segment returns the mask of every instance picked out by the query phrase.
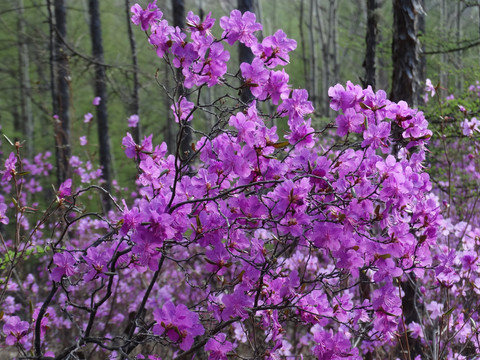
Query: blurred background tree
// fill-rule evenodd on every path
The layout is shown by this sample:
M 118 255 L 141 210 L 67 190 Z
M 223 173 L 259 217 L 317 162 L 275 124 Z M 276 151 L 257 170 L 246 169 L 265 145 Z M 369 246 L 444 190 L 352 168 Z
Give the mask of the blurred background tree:
M 157 84 L 173 84 L 167 68 L 155 60 L 155 53 L 138 31 L 133 31 L 126 20 L 126 12 L 135 2 L 128 0 L 98 1 L 99 15 L 98 20 L 88 13 L 93 1 L 55 0 L 5 0 L 0 3 L 0 123 L 2 131 L 14 139 L 25 140 L 26 156 L 30 157 L 37 152 L 56 149 L 57 179 L 51 179 L 56 183 L 69 176 L 67 160 L 72 152 L 79 153 L 80 136 L 87 136 L 88 144 L 81 151 L 94 164 L 110 164 L 105 180 L 107 185 L 114 178 L 124 185 L 131 184 L 136 174 L 128 167 L 121 146 L 121 139 L 128 130 L 139 140 L 146 134 L 154 133 L 158 140 L 172 144 L 177 130 L 170 114 L 171 101 Z M 414 1 L 382 0 L 346 1 L 342 0 L 255 0 L 249 1 L 227 0 L 162 1 L 161 7 L 165 18 L 173 22 L 176 8 L 182 3 L 184 14 L 191 10 L 203 18 L 210 11 L 217 20 L 239 6 L 253 11 L 264 26 L 263 37 L 282 27 L 289 37 L 297 40 L 297 49 L 292 55 L 287 70 L 291 75 L 290 81 L 294 87 L 307 89 L 316 108 L 314 124 L 329 116 L 328 88 L 337 83 L 353 82 L 374 85 L 376 89 L 384 89 L 396 100 L 403 98 L 415 105 L 420 102 L 426 77 L 441 83 L 443 96 L 476 81 L 479 76 L 480 30 L 480 0 L 418 0 Z M 414 4 L 411 11 L 404 7 L 406 17 L 416 18 L 412 36 L 416 45 L 414 61 L 395 65 L 404 45 L 395 47 L 394 36 L 398 40 L 401 36 L 395 25 L 395 14 L 399 14 L 400 5 Z M 411 96 L 406 97 L 391 85 L 393 80 L 397 84 L 406 77 L 393 71 L 406 64 L 411 64 L 412 77 L 415 83 Z M 102 30 L 103 59 L 92 47 L 90 28 L 94 19 Z M 92 105 L 93 97 L 98 95 L 93 89 L 94 83 L 104 85 L 104 110 Z M 127 119 L 133 114 L 140 114 L 139 128 L 128 128 Z M 232 58 L 241 59 L 249 57 L 237 49 L 230 49 Z M 84 123 L 84 113 L 94 114 L 92 123 Z M 203 120 L 208 127 L 211 118 L 195 119 L 197 127 Z M 106 157 L 106 144 L 111 144 L 111 158 Z M 210 90 L 201 95 L 207 98 L 215 95 Z M 140 1 L 143 7 L 148 3 Z

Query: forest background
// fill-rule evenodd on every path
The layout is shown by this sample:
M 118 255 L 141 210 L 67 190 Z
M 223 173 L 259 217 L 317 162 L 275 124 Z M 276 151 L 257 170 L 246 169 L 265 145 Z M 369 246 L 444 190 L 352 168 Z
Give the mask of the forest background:
M 111 164 L 109 181 L 116 178 L 120 186 L 131 186 L 136 174 L 135 169 L 125 165 L 128 160 L 122 152 L 121 139 L 129 129 L 127 119 L 133 114 L 138 114 L 140 119 L 137 136 L 154 133 L 157 141 L 165 140 L 171 150 L 174 146 L 176 129 L 170 109 L 171 102 L 158 84 L 171 85 L 173 80 L 168 68 L 154 56 L 154 50 L 139 31 L 131 31 L 129 20 L 132 2 L 127 0 L 91 1 L 83 0 L 67 1 L 5 0 L 0 3 L 0 130 L 12 140 L 25 140 L 25 157 L 30 158 L 39 152 L 51 151 L 67 144 L 71 153 L 82 152 L 95 166 L 101 161 L 100 154 L 111 153 L 107 161 Z M 318 124 L 329 116 L 328 87 L 350 80 L 363 85 L 371 84 L 392 94 L 392 51 L 394 4 L 402 2 L 381 0 L 356 1 L 336 0 L 260 0 L 251 2 L 258 20 L 264 24 L 262 36 L 268 36 L 281 27 L 290 38 L 297 39 L 297 46 L 286 69 L 291 75 L 291 83 L 296 88 L 307 88 L 316 111 L 312 120 Z M 441 85 L 442 96 L 460 92 L 480 78 L 480 1 L 426 0 L 415 1 L 419 15 L 418 31 L 415 35 L 421 46 L 419 54 L 421 67 L 414 106 L 421 104 L 426 77 Z M 239 5 L 235 0 L 159 1 L 166 20 L 172 20 L 174 7 L 183 7 L 184 14 L 191 9 L 202 16 L 211 11 L 213 17 L 218 19 Z M 95 73 L 104 70 L 106 89 L 104 104 L 107 117 L 101 126 L 109 125 L 103 130 L 104 142 L 97 136 L 98 116 L 93 105 Z M 60 91 L 62 79 L 68 105 L 61 110 L 52 89 Z M 103 59 L 92 53 L 92 38 L 103 40 Z M 68 118 L 69 134 L 60 128 L 53 115 L 66 110 L 61 117 Z M 92 30 L 91 2 L 99 6 L 99 27 Z M 370 19 L 370 34 L 375 34 L 373 53 L 368 54 L 366 40 L 368 19 Z M 63 12 L 65 29 L 58 30 L 58 17 Z M 366 74 L 366 68 L 373 63 L 374 76 Z M 83 115 L 93 113 L 93 121 L 86 123 Z M 57 184 L 66 177 L 57 171 Z M 210 119 L 197 119 L 196 127 L 203 120 L 207 127 Z M 86 136 L 87 145 L 81 146 L 81 136 Z M 236 49 L 232 49 L 232 59 L 238 59 Z M 58 73 L 61 63 L 65 73 Z M 92 37 L 92 31 L 101 31 Z M 218 94 L 206 93 L 213 98 Z M 103 148 L 107 144 L 111 150 Z

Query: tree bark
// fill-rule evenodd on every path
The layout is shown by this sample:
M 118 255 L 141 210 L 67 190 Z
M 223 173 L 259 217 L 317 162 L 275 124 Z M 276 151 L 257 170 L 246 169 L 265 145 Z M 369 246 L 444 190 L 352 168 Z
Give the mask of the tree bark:
M 193 136 L 191 128 L 187 125 L 180 124 L 180 128 L 177 137 L 177 147 L 179 147 L 177 154 L 179 154 L 180 158 L 183 162 L 188 162 L 190 158 L 192 151 L 191 145 L 193 140 Z M 184 0 L 172 0 L 173 20 L 174 26 L 185 30 L 185 9 Z M 178 100 L 180 96 L 183 96 L 185 92 L 182 84 L 183 74 L 179 68 L 177 72 L 176 97 L 174 97 Z
M 393 0 L 393 9 L 394 21 L 392 50 L 393 66 L 392 89 L 390 96 L 393 101 L 397 102 L 403 100 L 413 107 L 418 106 L 418 101 L 421 87 L 420 80 L 420 62 L 421 47 L 418 39 L 419 27 L 419 17 L 424 12 L 420 0 Z M 417 296 L 416 281 L 414 278 L 410 281 L 406 281 L 401 284 L 404 294 L 402 301 L 403 318 L 405 327 L 413 321 L 420 323 L 417 313 L 415 309 L 419 306 Z M 409 348 L 409 358 L 414 359 L 417 355 L 421 355 L 422 351 L 421 344 L 419 339 L 414 339 L 407 333 L 407 329 L 403 328 L 404 333 L 401 337 L 400 341 L 405 341 L 409 344 L 403 344 L 402 349 Z M 393 137 L 397 139 L 401 139 L 402 129 L 398 126 L 394 126 L 393 131 Z M 400 146 L 396 145 L 393 151 L 395 156 L 397 154 Z
M 239 43 L 239 64 L 243 63 L 247 63 L 251 64 L 254 58 L 254 56 L 250 48 L 246 47 L 243 43 Z M 242 14 L 248 11 L 254 13 L 254 0 L 237 0 L 237 8 Z M 247 87 L 241 90 L 241 101 L 246 104 L 250 103 L 254 98 L 250 90 L 251 89 Z
M 47 0 L 47 7 L 49 12 L 50 34 L 50 59 L 51 81 L 52 107 L 54 118 L 55 144 L 56 154 L 57 176 L 57 184 L 59 185 L 66 180 L 69 175 L 69 160 L 71 152 L 70 143 L 70 123 L 69 114 L 70 92 L 70 80 L 67 49 L 64 42 L 67 36 L 67 21 L 65 4 L 64 0 L 54 0 L 53 6 L 54 13 L 51 12 L 51 1 Z
M 418 99 L 417 95 L 421 89 L 419 71 L 421 47 L 417 36 L 419 24 L 419 14 L 423 11 L 420 0 L 393 0 L 393 12 L 394 20 L 392 50 L 393 69 L 392 84 L 392 90 L 390 96 L 391 100 L 396 102 L 403 100 L 413 107 L 418 106 Z
M 99 4 L 99 0 L 89 0 L 90 32 L 92 44 L 92 54 L 95 61 L 94 67 L 95 69 L 95 80 L 94 84 L 95 92 L 95 96 L 101 98 L 100 104 L 96 108 L 96 114 L 99 144 L 99 148 L 100 164 L 102 168 L 102 178 L 104 181 L 104 187 L 109 193 L 111 189 L 111 157 L 108 120 L 107 101 L 107 93 L 106 78 L 104 62 L 104 55 L 102 37 L 101 21 L 100 17 Z M 111 203 L 108 194 L 102 194 L 103 205 L 105 213 L 111 209 Z
M 127 25 L 128 34 L 130 46 L 132 62 L 133 70 L 133 80 L 131 96 L 131 100 L 129 104 L 129 115 L 135 114 L 140 116 L 139 99 L 139 91 L 138 68 L 137 49 L 135 37 L 132 28 L 131 16 L 129 0 L 125 0 L 125 6 Z M 132 134 L 134 141 L 138 144 L 140 141 L 140 121 L 136 127 L 132 129 Z
M 17 1 L 18 25 L 18 41 L 19 63 L 20 85 L 20 95 L 21 117 L 21 121 L 23 133 L 26 139 L 26 158 L 32 161 L 34 154 L 34 126 L 31 99 L 31 93 L 29 69 L 29 51 L 27 42 L 26 27 L 24 13 L 24 5 L 23 0 Z
M 308 27 L 309 29 L 309 88 L 311 92 L 309 97 L 314 107 L 317 105 L 317 83 L 316 66 L 317 68 L 316 59 L 316 55 L 315 36 L 314 34 L 315 28 L 313 20 L 315 10 L 317 5 L 315 0 L 310 0 L 310 10 Z M 323 103 L 319 110 L 323 111 Z
M 365 59 L 364 63 L 365 71 L 364 87 L 370 85 L 375 91 L 376 85 L 376 57 L 377 35 L 377 17 L 378 19 L 377 11 L 378 5 L 376 0 L 367 0 L 367 21 L 366 44 L 366 48 Z

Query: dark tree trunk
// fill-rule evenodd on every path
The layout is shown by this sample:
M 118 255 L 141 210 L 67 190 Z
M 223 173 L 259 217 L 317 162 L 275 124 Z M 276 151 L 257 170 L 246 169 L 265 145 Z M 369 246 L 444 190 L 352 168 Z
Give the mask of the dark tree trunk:
M 406 101 L 410 106 L 417 107 L 421 86 L 420 80 L 421 76 L 421 59 L 420 61 L 421 47 L 418 38 L 420 17 L 423 13 L 423 9 L 420 0 L 393 0 L 394 23 L 392 48 L 393 66 L 392 91 L 390 96 L 393 101 L 397 102 L 401 100 Z M 412 279 L 401 284 L 404 294 L 402 301 L 402 306 L 405 327 L 413 321 L 420 323 L 416 309 L 420 306 L 416 294 L 416 280 Z M 409 358 L 413 359 L 422 353 L 421 344 L 418 339 L 413 339 L 406 333 L 406 329 L 403 329 L 404 333 L 401 337 L 402 342 L 406 341 L 409 344 L 403 344 L 402 349 L 409 348 Z M 395 126 L 393 130 L 393 137 L 397 139 L 401 139 L 402 130 L 399 126 Z M 394 150 L 394 154 L 398 152 L 400 146 L 396 145 Z
M 129 0 L 125 0 L 125 7 L 128 33 L 131 52 L 132 61 L 133 69 L 133 86 L 131 94 L 131 100 L 129 105 L 129 109 L 130 115 L 133 114 L 140 116 L 139 101 L 139 92 L 138 69 L 137 50 L 135 37 L 132 28 L 132 24 L 130 18 L 131 17 Z M 138 144 L 140 140 L 140 121 L 136 127 L 132 129 L 132 135 L 136 143 Z
M 70 123 L 69 119 L 70 85 L 70 78 L 68 64 L 68 56 L 65 44 L 67 33 L 66 21 L 67 21 L 65 4 L 64 0 L 54 0 L 54 14 L 51 13 L 51 1 L 47 0 L 47 5 L 49 13 L 50 27 L 50 40 L 51 86 L 53 114 L 55 115 L 54 122 L 57 175 L 57 182 L 59 186 L 69 175 L 69 158 L 71 153 L 70 142 Z
M 239 43 L 239 64 L 243 63 L 247 63 L 251 64 L 254 58 L 254 56 L 250 48 L 246 47 L 243 43 Z M 248 11 L 254 13 L 254 0 L 237 0 L 237 8 L 242 14 Z M 248 87 L 241 90 L 241 101 L 246 104 L 250 103 L 253 99 L 253 95 L 252 95 L 250 90 Z
M 101 98 L 100 104 L 96 108 L 96 115 L 98 131 L 100 163 L 102 167 L 102 178 L 105 182 L 104 187 L 109 193 L 111 189 L 111 159 L 107 105 L 107 95 L 106 78 L 104 62 L 104 53 L 103 49 L 101 24 L 98 0 L 89 0 L 90 30 L 92 45 L 92 52 L 95 63 L 95 96 Z M 111 209 L 111 203 L 108 194 L 103 194 L 103 204 L 105 212 Z
M 364 64 L 365 70 L 364 88 L 370 84 L 375 91 L 376 85 L 376 57 L 377 35 L 377 24 L 378 18 L 377 9 L 378 7 L 377 0 L 367 0 L 367 21 L 366 44 L 366 51 Z
M 180 159 L 184 162 L 188 162 L 192 152 L 191 146 L 193 139 L 191 128 L 187 125 L 180 124 L 180 129 L 177 138 L 177 146 L 179 146 L 179 153 Z M 172 0 L 173 18 L 173 23 L 175 27 L 180 27 L 181 29 L 185 29 L 185 9 L 184 0 Z M 185 93 L 183 86 L 183 84 L 179 83 L 176 88 L 177 89 L 176 98 L 177 99 Z M 177 75 L 177 81 L 182 82 L 183 78 L 182 72 L 178 68 Z
M 424 102 L 423 97 L 423 93 L 422 88 L 426 81 L 426 68 L 427 62 L 425 54 L 425 46 L 422 42 L 421 47 L 419 69 L 419 82 L 420 86 L 419 90 L 417 94 L 417 98 L 418 104 L 422 104 Z M 418 27 L 420 40 L 424 38 L 426 32 L 426 28 L 425 13 L 423 9 L 425 9 L 425 0 L 420 0 L 421 8 L 422 6 L 422 11 L 418 15 Z
M 391 100 L 396 102 L 403 100 L 413 107 L 417 107 L 418 94 L 421 88 L 419 79 L 420 59 L 421 47 L 418 39 L 419 25 L 419 14 L 423 12 L 420 0 L 393 0 L 393 12 L 394 20 L 392 50 L 393 70 Z
M 34 127 L 31 100 L 31 91 L 29 71 L 29 50 L 27 42 L 26 26 L 24 14 L 24 5 L 23 0 L 17 0 L 18 26 L 18 41 L 19 63 L 20 85 L 21 122 L 23 126 L 23 134 L 26 140 L 26 157 L 30 160 L 32 160 L 34 155 L 34 141 L 33 143 Z

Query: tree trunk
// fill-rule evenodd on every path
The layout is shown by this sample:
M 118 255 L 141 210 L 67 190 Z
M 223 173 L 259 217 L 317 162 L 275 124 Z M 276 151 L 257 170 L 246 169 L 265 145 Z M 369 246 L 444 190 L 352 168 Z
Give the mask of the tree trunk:
M 309 33 L 309 88 L 311 92 L 309 97 L 314 107 L 317 105 L 317 81 L 316 68 L 317 66 L 316 61 L 316 57 L 315 34 L 314 36 L 315 27 L 313 21 L 314 12 L 316 8 L 316 0 L 310 0 L 310 11 L 308 23 Z M 324 109 L 323 104 L 320 108 L 321 112 Z
M 177 152 L 182 162 L 188 162 L 190 158 L 192 151 L 191 145 L 193 140 L 192 129 L 187 125 L 180 124 L 180 128 L 177 137 L 177 145 L 178 149 Z M 173 18 L 173 25 L 182 29 L 185 29 L 185 9 L 184 0 L 172 0 Z M 175 98 L 178 100 L 185 92 L 183 86 L 182 79 L 183 81 L 183 75 L 180 69 L 178 69 L 177 74 L 176 94 Z
M 403 100 L 413 107 L 418 106 L 417 95 L 421 88 L 419 80 L 419 71 L 421 47 L 417 37 L 419 22 L 419 13 L 423 12 L 420 0 L 393 0 L 393 12 L 394 20 L 392 50 L 393 70 L 391 100 L 396 102 Z
M 393 69 L 391 100 L 396 102 L 403 100 L 413 107 L 418 106 L 418 100 L 421 88 L 420 79 L 420 59 L 421 47 L 417 35 L 419 31 L 419 16 L 423 13 L 423 9 L 420 0 L 393 0 L 393 8 L 394 22 L 392 47 Z M 416 309 L 418 305 L 416 280 L 414 278 L 410 281 L 406 281 L 401 284 L 404 294 L 402 301 L 403 318 L 405 327 L 413 321 L 420 323 Z M 406 333 L 408 329 L 404 328 L 405 336 L 401 335 L 401 341 L 407 340 L 409 344 L 403 344 L 402 349 L 406 348 L 410 348 L 409 357 L 412 360 L 422 353 L 420 339 L 414 339 Z M 397 139 L 401 139 L 402 129 L 398 126 L 393 126 L 393 137 Z M 394 149 L 394 156 L 399 150 L 398 144 Z
M 125 6 L 127 25 L 128 34 L 131 52 L 132 61 L 133 69 L 133 86 L 131 94 L 131 100 L 128 107 L 129 115 L 135 114 L 140 116 L 139 101 L 139 91 L 138 70 L 138 66 L 137 51 L 136 42 L 134 34 L 132 30 L 132 26 L 129 0 L 125 0 Z M 134 141 L 138 144 L 140 141 L 140 121 L 136 127 L 132 129 L 132 134 Z
M 247 63 L 251 64 L 254 57 L 251 49 L 247 47 L 243 44 L 239 42 L 239 64 L 243 63 Z M 237 0 L 237 8 L 242 14 L 248 11 L 254 13 L 254 0 Z M 251 89 L 247 87 L 241 90 L 241 101 L 246 104 L 250 103 L 254 98 L 250 90 Z
M 448 58 L 448 53 L 443 53 L 439 56 L 441 57 L 439 72 L 439 79 L 440 83 L 443 88 L 448 89 L 449 81 L 447 68 Z M 449 28 L 448 27 L 447 0 L 441 0 L 440 9 L 440 19 L 441 29 L 444 29 L 445 33 L 441 35 L 444 41 L 447 41 Z
M 111 160 L 107 105 L 107 95 L 106 78 L 104 62 L 104 53 L 103 49 L 101 24 L 98 0 L 89 0 L 90 32 L 92 44 L 92 52 L 95 62 L 94 66 L 95 70 L 95 97 L 101 97 L 100 103 L 96 108 L 97 126 L 98 130 L 99 146 L 100 164 L 102 168 L 102 178 L 104 181 L 104 187 L 109 193 L 111 189 Z M 108 194 L 102 194 L 104 211 L 106 212 L 111 209 L 111 203 Z
M 308 65 L 307 61 L 305 40 L 304 29 L 304 21 L 305 23 L 304 16 L 305 0 L 300 0 L 300 14 L 299 23 L 300 39 L 302 55 L 303 66 L 304 78 L 305 88 L 307 88 L 311 98 L 312 96 L 312 89 L 310 89 L 310 86 L 308 76 L 308 70 L 307 72 Z M 310 100 L 313 102 L 312 98 Z
M 425 54 L 425 45 L 421 42 L 421 48 L 419 68 L 419 81 L 420 87 L 418 92 L 417 97 L 418 104 L 424 104 L 424 93 L 423 89 L 426 81 L 426 70 L 427 60 Z M 426 32 L 426 28 L 425 13 L 423 9 L 425 9 L 425 0 L 420 0 L 420 5 L 421 3 L 422 11 L 418 14 L 419 32 L 419 36 L 423 39 Z
M 456 69 L 460 71 L 457 72 L 455 87 L 459 93 L 463 93 L 464 83 L 464 72 L 460 70 L 463 68 L 463 51 L 459 50 L 461 51 L 456 52 L 455 55 L 456 65 Z M 461 23 L 462 15 L 462 4 L 459 0 L 456 5 L 456 36 L 457 44 L 459 44 L 461 40 L 462 36 L 462 28 Z
M 377 9 L 378 7 L 377 0 L 367 0 L 367 21 L 366 44 L 366 49 L 364 65 L 365 69 L 365 77 L 363 86 L 365 87 L 369 85 L 375 90 L 376 86 L 376 57 L 377 35 L 377 19 L 378 21 Z
M 69 118 L 70 86 L 70 78 L 68 64 L 68 57 L 65 42 L 67 34 L 66 17 L 66 10 L 64 0 L 54 0 L 54 15 L 51 11 L 51 1 L 47 0 L 47 7 L 49 12 L 50 34 L 50 59 L 51 81 L 52 107 L 54 118 L 55 141 L 57 174 L 57 184 L 60 185 L 69 175 L 69 158 L 71 153 L 70 142 L 70 122 Z
M 31 100 L 31 92 L 29 70 L 29 51 L 27 43 L 26 27 L 24 13 L 24 5 L 23 0 L 17 1 L 18 25 L 18 41 L 19 63 L 20 85 L 20 95 L 21 119 L 23 134 L 26 139 L 26 158 L 32 161 L 34 154 L 34 127 Z

